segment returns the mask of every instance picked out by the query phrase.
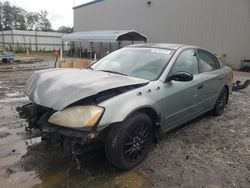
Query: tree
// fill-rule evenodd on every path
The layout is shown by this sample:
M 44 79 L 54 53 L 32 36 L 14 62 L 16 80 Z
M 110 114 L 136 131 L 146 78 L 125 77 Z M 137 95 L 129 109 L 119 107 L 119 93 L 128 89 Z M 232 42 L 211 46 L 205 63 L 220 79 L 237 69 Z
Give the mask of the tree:
M 25 19 L 24 15 L 26 14 L 26 11 L 23 9 L 19 7 L 13 6 L 12 7 L 8 1 L 6 1 L 2 4 L 1 5 L 1 29 L 6 30 L 16 29 L 25 30 L 26 28 L 25 23 Z
M 24 10 L 24 9 L 14 6 L 12 8 L 14 22 L 13 24 L 15 29 L 20 30 L 26 30 L 26 23 L 25 16 L 27 12 L 27 11 Z
M 2 24 L 2 15 L 3 5 L 1 1 L 0 3 L 0 31 L 4 30 L 3 29 Z
M 58 28 L 57 32 L 64 33 L 72 33 L 73 32 L 73 28 L 72 27 L 62 26 Z
M 28 30 L 49 31 L 53 31 L 51 28 L 51 23 L 47 17 L 48 17 L 48 12 L 44 10 L 40 12 L 28 12 L 25 10 L 19 7 L 15 6 L 11 6 L 9 2 L 5 1 L 4 3 L 0 2 L 0 29 L 3 30 L 11 30 L 15 29 L 20 30 Z
M 25 15 L 26 21 L 26 29 L 30 31 L 34 30 L 38 30 L 38 26 L 39 18 L 40 17 L 39 13 L 35 12 L 29 12 Z
M 51 24 L 47 17 L 48 16 L 48 12 L 44 10 L 42 10 L 39 15 L 38 26 L 38 30 L 43 31 L 49 31 L 53 30 L 51 28 Z
M 12 7 L 11 7 L 9 2 L 7 1 L 5 1 L 2 6 L 2 24 L 3 30 L 9 30 L 13 28 L 13 22 L 14 18 L 12 12 Z

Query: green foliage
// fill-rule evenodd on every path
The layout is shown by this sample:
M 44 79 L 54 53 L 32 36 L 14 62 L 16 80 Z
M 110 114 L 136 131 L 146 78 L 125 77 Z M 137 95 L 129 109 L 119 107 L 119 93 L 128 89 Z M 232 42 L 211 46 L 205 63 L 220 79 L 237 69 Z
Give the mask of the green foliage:
M 57 31 L 61 33 L 72 33 L 73 32 L 73 28 L 71 27 L 70 27 L 63 26 L 59 27 Z
M 38 28 L 38 30 L 43 31 L 51 31 L 51 24 L 47 17 L 48 16 L 48 12 L 43 10 L 39 13 Z
M 59 30 L 55 30 L 51 29 L 51 23 L 49 19 L 48 18 L 48 12 L 44 10 L 42 10 L 39 12 L 29 12 L 20 7 L 14 6 L 16 5 L 12 5 L 7 1 L 3 2 L 0 2 L 0 31 L 5 30 L 18 30 L 39 31 L 54 31 L 64 33 L 70 33 L 74 32 L 72 27 L 62 26 L 57 29 Z
M 39 14 L 40 13 L 34 12 L 28 12 L 26 15 L 26 29 L 30 31 L 37 30 L 38 30 Z
M 48 31 L 52 31 L 51 27 L 51 23 L 47 17 L 48 17 L 48 12 L 43 10 L 39 12 L 29 12 L 21 8 L 14 5 L 13 6 L 7 1 L 3 2 L 5 3 L 0 2 L 0 30 L 15 30 L 13 29 L 20 30 L 25 30 Z

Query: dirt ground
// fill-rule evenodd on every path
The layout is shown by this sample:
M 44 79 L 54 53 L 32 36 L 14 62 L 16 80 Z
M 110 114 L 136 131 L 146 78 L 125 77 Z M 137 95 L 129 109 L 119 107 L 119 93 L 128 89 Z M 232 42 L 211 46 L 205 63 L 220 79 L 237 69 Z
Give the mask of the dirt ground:
M 24 94 L 25 83 L 33 71 L 55 66 L 53 58 L 25 58 L 19 57 L 15 64 L 7 65 L 0 64 L 0 188 L 18 187 L 22 188 L 32 187 L 37 188 L 41 187 L 45 188 L 64 187 L 84 187 L 97 188 L 101 187 L 112 188 L 120 187 L 124 188 L 157 187 L 193 187 L 206 188 L 235 187 L 250 188 L 250 88 L 239 92 L 233 92 L 223 115 L 219 117 L 212 117 L 207 114 L 169 133 L 159 133 L 159 143 L 154 145 L 148 157 L 140 166 L 133 170 L 125 172 L 118 170 L 109 164 L 105 158 L 103 152 L 98 153 L 97 155 L 83 156 L 81 160 L 81 171 L 73 170 L 70 158 L 61 158 L 61 151 L 55 146 L 49 146 L 41 142 L 41 139 L 38 132 L 25 132 L 24 130 L 26 123 L 18 118 L 15 108 L 24 104 L 28 103 L 28 98 Z M 235 78 L 243 81 L 250 78 L 250 73 L 235 72 Z

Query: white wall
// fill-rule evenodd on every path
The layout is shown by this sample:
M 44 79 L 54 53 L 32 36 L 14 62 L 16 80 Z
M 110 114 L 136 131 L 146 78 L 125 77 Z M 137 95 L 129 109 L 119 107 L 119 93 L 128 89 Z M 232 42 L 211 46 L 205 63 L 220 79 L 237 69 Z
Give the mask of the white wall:
M 147 0 L 105 0 L 89 5 L 74 9 L 74 31 L 83 31 L 113 29 L 134 29 L 148 36 L 148 42 L 182 43 L 200 46 L 211 50 L 218 54 L 226 53 L 226 60 L 228 64 L 235 68 L 240 68 L 241 60 L 245 58 L 250 60 L 250 0 L 152 0 L 151 6 L 147 5 Z
M 0 43 L 5 45 L 5 47 L 9 47 L 9 45 L 11 45 L 13 50 L 27 49 L 28 48 L 33 51 L 39 50 L 46 51 L 50 51 L 57 50 L 61 48 L 62 41 L 61 36 L 62 38 L 62 33 L 47 32 L 33 31 L 26 31 L 14 30 L 12 31 L 6 31 L 0 32 Z

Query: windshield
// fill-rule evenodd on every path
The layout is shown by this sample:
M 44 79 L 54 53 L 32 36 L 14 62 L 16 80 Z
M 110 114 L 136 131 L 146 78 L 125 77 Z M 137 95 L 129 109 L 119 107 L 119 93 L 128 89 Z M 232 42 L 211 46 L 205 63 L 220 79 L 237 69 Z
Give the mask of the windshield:
M 97 62 L 93 65 L 91 67 L 93 70 L 110 72 L 113 73 L 126 75 L 149 80 L 155 80 L 161 73 L 163 69 L 168 63 L 171 57 L 174 52 L 173 50 L 164 49 L 146 48 L 123 48 L 108 55 Z

